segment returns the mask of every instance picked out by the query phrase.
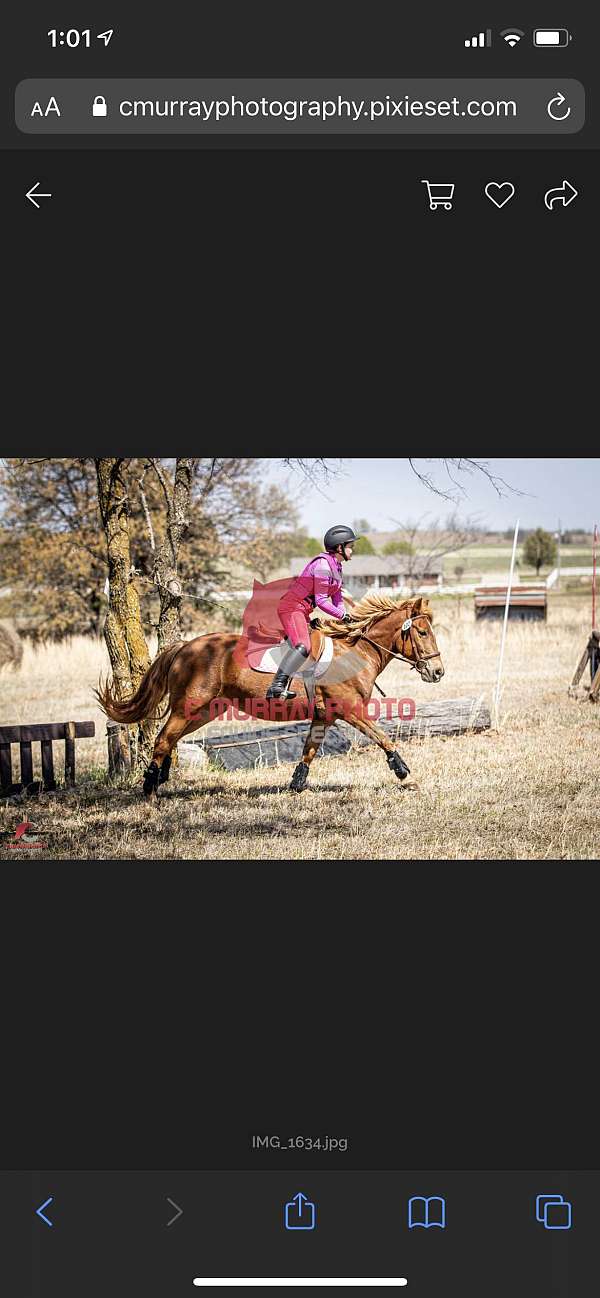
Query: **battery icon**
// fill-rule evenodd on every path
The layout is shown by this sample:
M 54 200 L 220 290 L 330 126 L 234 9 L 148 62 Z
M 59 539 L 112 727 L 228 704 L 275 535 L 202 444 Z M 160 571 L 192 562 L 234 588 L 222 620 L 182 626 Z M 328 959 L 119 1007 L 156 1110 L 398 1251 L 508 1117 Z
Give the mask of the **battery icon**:
M 561 28 L 556 29 L 534 29 L 533 40 L 534 46 L 542 48 L 555 48 L 567 46 L 572 38 L 567 29 Z

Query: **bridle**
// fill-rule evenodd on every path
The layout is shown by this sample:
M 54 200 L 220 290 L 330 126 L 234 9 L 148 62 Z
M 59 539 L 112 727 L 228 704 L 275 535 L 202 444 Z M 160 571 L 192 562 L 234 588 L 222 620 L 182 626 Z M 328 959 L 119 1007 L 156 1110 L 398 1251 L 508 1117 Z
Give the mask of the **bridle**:
M 392 657 L 409 663 L 412 669 L 417 669 L 420 663 L 439 655 L 439 650 L 429 654 L 419 654 L 417 643 L 412 634 L 412 626 L 416 618 L 407 618 L 400 629 L 402 636 L 409 635 L 415 654 L 414 659 L 402 653 L 393 651 L 371 639 L 362 632 L 357 638 L 362 639 Z M 421 616 L 425 621 L 429 630 L 431 630 L 431 625 L 425 614 L 417 614 L 417 618 Z

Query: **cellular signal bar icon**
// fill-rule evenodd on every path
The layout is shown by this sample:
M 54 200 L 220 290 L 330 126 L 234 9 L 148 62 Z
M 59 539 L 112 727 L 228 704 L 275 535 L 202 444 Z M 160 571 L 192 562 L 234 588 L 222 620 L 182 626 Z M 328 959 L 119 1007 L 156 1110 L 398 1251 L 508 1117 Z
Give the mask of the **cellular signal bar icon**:
M 480 32 L 477 34 L 465 39 L 464 44 L 466 48 L 481 48 L 491 46 L 492 40 L 492 34 L 491 29 L 488 29 L 484 32 Z

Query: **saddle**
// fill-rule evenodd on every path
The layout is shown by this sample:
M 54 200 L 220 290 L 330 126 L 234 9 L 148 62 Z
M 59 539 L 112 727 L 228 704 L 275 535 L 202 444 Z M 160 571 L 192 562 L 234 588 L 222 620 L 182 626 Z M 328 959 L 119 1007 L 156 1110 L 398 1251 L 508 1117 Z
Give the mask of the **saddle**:
M 325 636 L 324 632 L 320 629 L 309 625 L 310 641 L 310 659 L 316 663 L 320 661 L 325 647 L 325 641 L 331 638 Z M 261 637 L 271 645 L 279 644 L 281 640 L 281 631 L 265 626 L 266 625 L 258 621 L 256 629 Z

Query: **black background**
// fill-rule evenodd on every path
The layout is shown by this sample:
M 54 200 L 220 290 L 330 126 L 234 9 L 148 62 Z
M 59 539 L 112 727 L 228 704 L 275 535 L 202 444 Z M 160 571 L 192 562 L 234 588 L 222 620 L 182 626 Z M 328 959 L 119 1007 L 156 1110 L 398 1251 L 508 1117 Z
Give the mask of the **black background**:
M 293 6 L 221 7 L 194 11 L 203 28 L 203 65 L 183 49 L 181 12 L 139 12 L 135 26 L 102 10 L 12 13 L 4 155 L 9 217 L 6 454 L 176 453 L 282 455 L 449 454 L 466 449 L 485 455 L 589 453 L 594 443 L 595 342 L 589 316 L 597 294 L 592 232 L 597 221 L 596 156 L 575 136 L 567 148 L 438 150 L 262 147 L 151 150 L 44 148 L 11 128 L 13 85 L 25 75 L 81 75 L 85 52 L 47 51 L 44 34 L 49 27 L 115 27 L 112 73 L 393 73 L 391 21 L 404 45 L 425 35 L 406 72 L 466 74 L 464 50 L 448 66 L 435 33 L 527 24 L 526 16 L 465 10 L 436 22 L 394 6 Z M 199 1265 L 193 1211 L 155 1245 L 144 1233 L 147 1210 L 160 1215 L 173 1180 L 145 1183 L 155 1198 L 130 1228 L 89 1237 L 74 1204 L 90 1191 L 61 1182 L 60 1169 L 235 1169 L 315 1173 L 315 1198 L 334 1169 L 578 1169 L 598 1167 L 593 867 L 584 863 L 184 862 L 9 864 L 3 871 L 3 1163 L 58 1171 L 4 1175 L 3 1291 L 15 1298 L 62 1298 L 108 1291 L 108 1284 L 119 1298 L 137 1292 L 135 1263 L 143 1259 L 144 1292 L 177 1296 Z M 570 1280 L 556 1241 L 530 1221 L 511 1232 L 404 1232 L 403 1245 L 423 1255 L 361 1254 L 353 1216 L 330 1255 L 332 1274 L 369 1263 L 368 1273 L 415 1274 L 415 1293 L 438 1298 L 442 1273 L 454 1294 L 512 1292 L 534 1298 L 588 1298 L 594 1274 L 582 1227 L 569 1236 Z M 517 49 L 522 66 L 566 58 L 589 92 L 594 41 L 588 13 L 532 12 L 531 25 L 559 23 L 578 33 L 578 47 L 551 55 Z M 267 1133 L 348 1136 L 346 1154 L 253 1153 L 250 1136 Z M 31 1211 L 57 1183 L 79 1225 L 47 1233 Z M 431 169 L 457 184 L 454 212 L 428 212 L 420 181 Z M 546 211 L 542 193 L 567 177 L 582 193 L 566 211 Z M 481 196 L 487 180 L 507 178 L 516 183 L 516 200 L 499 212 Z M 280 1270 L 283 1231 L 259 1249 L 260 1271 Z M 227 1271 L 244 1273 L 253 1254 L 231 1233 Z M 564 1174 L 585 1221 L 598 1192 Z M 36 178 L 53 195 L 38 212 L 23 197 Z M 273 1203 L 303 1187 L 283 1175 L 273 1190 Z M 542 1242 L 552 1246 L 553 1268 L 538 1256 Z M 113 1180 L 111 1194 L 127 1198 L 129 1190 Z

